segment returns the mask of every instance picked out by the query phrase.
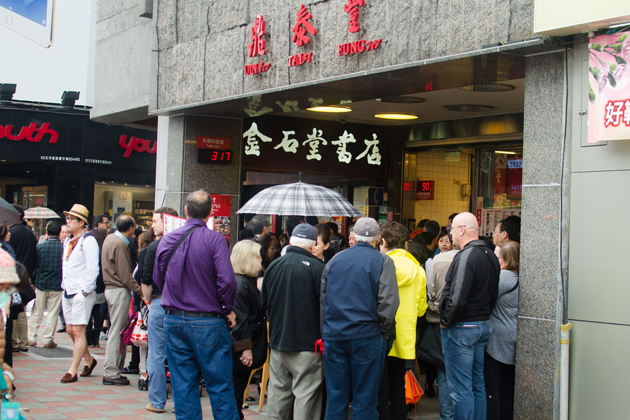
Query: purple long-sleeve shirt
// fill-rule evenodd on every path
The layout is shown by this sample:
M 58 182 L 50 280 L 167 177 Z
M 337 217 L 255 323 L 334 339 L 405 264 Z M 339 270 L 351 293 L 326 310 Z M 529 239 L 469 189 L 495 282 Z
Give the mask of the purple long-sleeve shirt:
M 168 310 L 181 310 L 197 312 L 213 312 L 223 314 L 228 314 L 233 310 L 236 289 L 237 285 L 230 259 L 229 251 L 225 238 L 220 234 L 207 228 L 204 222 L 199 219 L 188 219 L 183 227 L 177 229 L 162 238 L 157 250 L 153 276 L 153 282 L 163 290 L 162 299 L 162 306 Z M 171 259 L 166 270 L 165 263 L 171 251 L 182 237 L 193 227 L 198 225 L 202 227 L 194 231 L 184 240 Z

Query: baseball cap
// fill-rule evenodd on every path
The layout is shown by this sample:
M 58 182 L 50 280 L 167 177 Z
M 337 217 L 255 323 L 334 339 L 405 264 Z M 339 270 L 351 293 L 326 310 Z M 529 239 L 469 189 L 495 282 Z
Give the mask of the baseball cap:
M 315 228 L 311 225 L 306 223 L 298 224 L 293 230 L 292 235 L 293 236 L 306 239 L 316 241 L 317 239 L 317 232 Z
M 380 228 L 378 224 L 374 218 L 364 217 L 357 220 L 354 226 L 353 231 L 355 235 L 366 237 L 377 237 L 380 233 Z

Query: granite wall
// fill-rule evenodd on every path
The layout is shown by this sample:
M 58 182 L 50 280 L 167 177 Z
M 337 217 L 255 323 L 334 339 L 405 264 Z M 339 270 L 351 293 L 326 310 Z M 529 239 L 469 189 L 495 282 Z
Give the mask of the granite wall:
M 98 0 L 97 5 L 95 63 L 94 69 L 95 77 L 94 107 L 91 111 L 91 118 L 97 121 L 111 124 L 146 119 L 149 105 L 150 92 L 155 89 L 155 83 L 149 77 L 151 73 L 152 20 L 140 17 L 141 9 L 139 0 Z
M 236 212 L 239 208 L 240 170 L 242 131 L 241 119 L 219 118 L 187 115 L 189 116 L 167 117 L 168 121 L 160 121 L 157 158 L 156 207 L 163 205 L 177 209 L 184 218 L 184 207 L 186 196 L 191 192 L 203 188 L 211 194 L 231 195 L 231 219 L 232 225 L 230 243 L 236 243 Z M 227 137 L 231 139 L 232 163 L 225 165 L 219 165 L 197 162 L 197 136 Z
M 561 231 L 562 211 L 563 144 L 564 132 L 565 56 L 564 52 L 528 57 L 526 64 L 524 120 L 524 155 L 523 184 L 521 254 L 516 369 L 515 419 L 552 419 L 557 417 L 558 384 L 556 379 L 559 353 L 559 328 L 563 318 L 562 307 L 561 269 L 562 265 L 559 260 L 561 238 L 567 231 Z
M 434 0 L 368 0 L 359 13 L 360 33 L 348 33 L 349 16 L 344 10 L 345 0 L 278 1 L 246 0 L 236 2 L 232 0 L 155 0 L 153 17 L 155 34 L 152 70 L 157 79 L 150 105 L 152 111 L 298 84 L 304 82 L 313 82 L 336 76 L 481 49 L 487 45 L 527 39 L 533 36 L 533 0 L 493 0 L 483 1 L 461 0 L 444 1 Z M 313 17 L 312 22 L 318 32 L 310 44 L 300 48 L 290 41 L 297 13 L 304 2 Z M 266 55 L 253 58 L 248 57 L 251 30 L 257 15 L 263 15 L 266 22 Z M 342 57 L 337 56 L 337 45 L 354 41 L 384 39 L 380 49 Z M 288 68 L 288 56 L 304 52 L 313 52 L 313 63 Z M 244 65 L 263 62 L 272 64 L 270 70 L 262 75 L 244 76 Z

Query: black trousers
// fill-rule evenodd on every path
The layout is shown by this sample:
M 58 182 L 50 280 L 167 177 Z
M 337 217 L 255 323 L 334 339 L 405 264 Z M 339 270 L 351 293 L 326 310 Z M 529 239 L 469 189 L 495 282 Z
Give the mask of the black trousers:
M 512 420 L 513 416 L 515 377 L 515 365 L 507 365 L 496 360 L 485 352 L 484 363 L 484 375 L 486 391 L 487 407 L 487 420 Z
M 386 358 L 381 385 L 379 391 L 379 403 L 377 408 L 379 416 L 379 420 L 405 420 L 408 410 L 406 403 L 405 384 L 406 360 L 394 357 L 388 356 Z
M 102 330 L 103 324 L 103 319 L 101 315 L 101 304 L 95 304 L 92 309 L 91 316 L 89 320 L 86 329 L 86 337 L 88 345 L 99 345 L 99 335 Z
M 246 387 L 251 373 L 251 368 L 245 371 L 241 371 L 233 370 L 233 378 L 234 392 L 236 403 L 240 418 L 242 420 L 245 418 L 242 412 L 243 402 L 243 398 Z M 262 395 L 261 398 L 265 398 Z

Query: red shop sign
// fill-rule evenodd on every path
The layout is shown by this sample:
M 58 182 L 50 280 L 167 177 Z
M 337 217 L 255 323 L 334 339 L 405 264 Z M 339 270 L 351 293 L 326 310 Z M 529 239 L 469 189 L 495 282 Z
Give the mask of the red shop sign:
M 32 123 L 27 126 L 22 127 L 17 135 L 13 134 L 13 125 L 8 125 L 4 126 L 0 125 L 0 139 L 5 137 L 9 140 L 18 141 L 25 139 L 30 142 L 35 142 L 40 143 L 46 134 L 50 134 L 49 144 L 53 144 L 57 142 L 59 136 L 57 132 L 49 128 L 50 124 L 48 123 L 42 123 L 41 127 L 37 128 L 37 123 Z
M 151 140 L 146 140 L 138 138 L 134 136 L 131 137 L 127 143 L 127 135 L 121 135 L 119 141 L 119 146 L 125 150 L 123 157 L 128 158 L 130 157 L 132 152 L 135 151 L 141 153 L 146 152 L 154 155 L 157 151 L 157 141 L 153 141 L 153 145 L 151 145 Z
M 231 195 L 211 195 L 213 203 L 211 217 L 231 217 Z
M 223 150 L 230 150 L 230 138 L 221 137 L 205 136 L 197 136 L 197 149 Z

